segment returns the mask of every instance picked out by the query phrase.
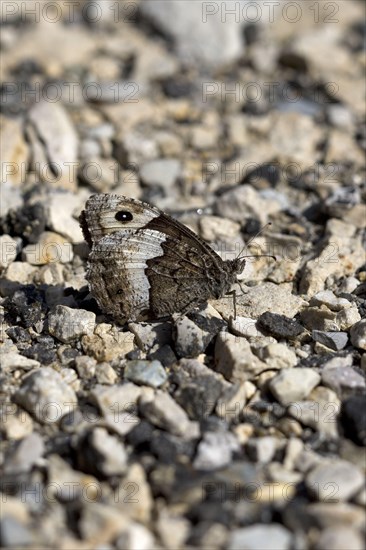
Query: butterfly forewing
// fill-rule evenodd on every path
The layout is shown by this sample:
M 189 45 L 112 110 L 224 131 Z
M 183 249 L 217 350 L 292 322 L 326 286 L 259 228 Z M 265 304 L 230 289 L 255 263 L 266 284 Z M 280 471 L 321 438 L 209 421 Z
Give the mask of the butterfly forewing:
M 210 298 L 218 298 L 228 291 L 236 275 L 229 262 L 225 262 L 197 235 L 185 226 L 152 206 L 137 200 L 111 194 L 102 194 L 90 196 L 80 217 L 80 221 L 85 238 L 91 248 L 87 274 L 90 289 L 102 310 L 111 315 L 118 321 L 133 321 L 145 318 L 160 318 L 176 312 L 185 313 L 205 302 Z

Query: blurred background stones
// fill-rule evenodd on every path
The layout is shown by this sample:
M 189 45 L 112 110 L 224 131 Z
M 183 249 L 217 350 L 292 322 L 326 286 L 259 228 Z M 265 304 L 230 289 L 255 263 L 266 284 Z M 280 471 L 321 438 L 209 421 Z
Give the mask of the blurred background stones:
M 2 494 L 1 541 L 3 547 L 90 549 L 213 548 L 362 550 L 365 531 L 365 408 L 366 386 L 365 127 L 365 7 L 363 1 L 273 2 L 177 0 L 163 1 L 83 0 L 64 2 L 3 0 L 1 13 L 0 116 L 1 192 L 0 225 L 0 337 L 2 402 L 0 415 Z M 233 298 L 229 295 L 183 317 L 119 326 L 100 312 L 85 283 L 86 248 L 77 218 L 89 194 L 109 191 L 145 200 L 170 213 L 205 239 L 225 259 L 249 255 L 236 292 L 237 319 L 233 319 Z

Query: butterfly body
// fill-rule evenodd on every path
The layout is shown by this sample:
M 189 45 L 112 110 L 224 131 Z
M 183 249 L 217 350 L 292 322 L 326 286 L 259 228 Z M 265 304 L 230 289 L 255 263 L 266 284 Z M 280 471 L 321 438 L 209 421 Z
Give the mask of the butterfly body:
M 87 278 L 91 292 L 104 312 L 109 314 L 118 322 L 132 321 L 165 317 L 174 313 L 186 313 L 212 298 L 219 298 L 228 293 L 237 276 L 244 268 L 245 260 L 241 259 L 223 261 L 217 253 L 197 235 L 181 223 L 154 207 L 137 200 L 113 194 L 92 195 L 86 202 L 85 210 L 81 213 L 80 222 L 84 236 L 91 249 L 88 261 Z

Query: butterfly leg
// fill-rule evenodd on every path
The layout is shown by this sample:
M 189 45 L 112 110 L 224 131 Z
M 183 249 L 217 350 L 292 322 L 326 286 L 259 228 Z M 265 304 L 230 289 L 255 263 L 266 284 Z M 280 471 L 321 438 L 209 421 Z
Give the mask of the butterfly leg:
M 233 289 L 226 294 L 229 295 L 233 297 L 233 305 L 234 317 L 234 321 L 235 321 L 237 316 L 236 299 L 236 291 L 237 290 Z

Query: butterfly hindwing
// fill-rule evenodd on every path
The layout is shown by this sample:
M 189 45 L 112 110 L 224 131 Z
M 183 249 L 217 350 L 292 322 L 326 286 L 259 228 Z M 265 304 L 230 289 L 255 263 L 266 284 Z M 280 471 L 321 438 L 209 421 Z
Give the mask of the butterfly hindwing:
M 230 284 L 228 266 L 205 242 L 185 226 L 157 209 L 143 202 L 117 195 L 101 194 L 90 197 L 80 218 L 83 233 L 91 249 L 87 274 L 90 289 L 102 310 L 111 315 L 118 321 L 132 321 L 144 318 L 157 318 L 169 315 L 174 312 L 186 312 L 201 304 L 211 297 L 220 297 Z

